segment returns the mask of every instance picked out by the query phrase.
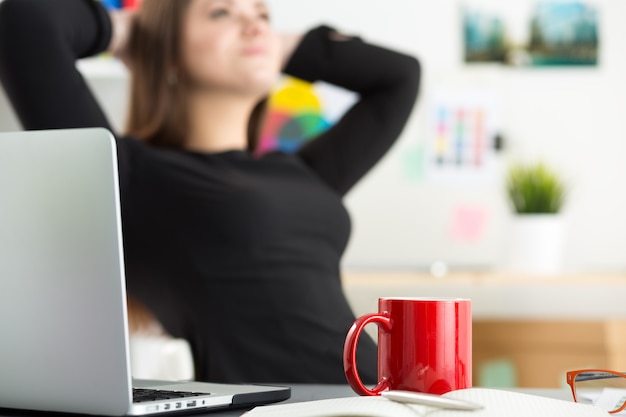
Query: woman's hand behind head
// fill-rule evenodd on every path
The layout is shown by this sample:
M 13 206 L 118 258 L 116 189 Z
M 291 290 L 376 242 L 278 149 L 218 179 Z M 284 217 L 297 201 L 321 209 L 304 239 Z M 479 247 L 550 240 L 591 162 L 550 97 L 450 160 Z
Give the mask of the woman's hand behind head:
M 136 17 L 137 12 L 133 10 L 121 9 L 123 10 L 111 10 L 109 13 L 112 25 L 112 35 L 108 50 L 114 56 L 122 61 L 127 66 L 129 66 L 130 57 L 129 54 L 129 40 Z

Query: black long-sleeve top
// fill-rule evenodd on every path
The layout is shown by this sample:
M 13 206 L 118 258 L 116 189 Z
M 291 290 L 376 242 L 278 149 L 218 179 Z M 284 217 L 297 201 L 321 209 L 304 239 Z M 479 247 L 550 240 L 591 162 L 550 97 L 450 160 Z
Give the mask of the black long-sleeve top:
M 117 136 L 125 260 L 128 291 L 148 306 L 173 336 L 186 338 L 192 347 L 197 379 L 227 382 L 293 382 L 344 383 L 342 360 L 344 336 L 355 318 L 342 291 L 339 266 L 350 232 L 350 218 L 340 199 L 384 154 L 399 135 L 415 103 L 421 70 L 415 58 L 365 43 L 357 38 L 341 41 L 331 40 L 328 27 L 319 27 L 307 33 L 289 61 L 285 73 L 310 81 L 322 80 L 357 92 L 360 98 L 338 123 L 293 155 L 273 153 L 259 157 L 237 150 L 215 153 L 159 148 L 132 137 Z M 88 127 L 112 127 L 74 64 L 77 59 L 103 52 L 111 39 L 111 23 L 104 8 L 92 0 L 5 0 L 0 6 L 0 80 L 24 128 L 37 129 Z M 359 348 L 359 367 L 364 380 L 376 381 L 376 346 L 366 335 Z

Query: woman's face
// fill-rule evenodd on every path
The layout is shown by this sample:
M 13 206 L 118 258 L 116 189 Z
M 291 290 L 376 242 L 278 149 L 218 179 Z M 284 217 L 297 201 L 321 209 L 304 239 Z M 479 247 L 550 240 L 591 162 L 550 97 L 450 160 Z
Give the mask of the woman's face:
M 271 28 L 269 22 L 269 12 L 265 3 L 261 0 L 192 0 L 184 18 L 182 42 L 182 57 L 185 71 L 193 87 L 209 91 L 224 92 L 253 95 L 258 98 L 267 94 L 276 81 L 281 69 L 280 45 L 278 36 Z

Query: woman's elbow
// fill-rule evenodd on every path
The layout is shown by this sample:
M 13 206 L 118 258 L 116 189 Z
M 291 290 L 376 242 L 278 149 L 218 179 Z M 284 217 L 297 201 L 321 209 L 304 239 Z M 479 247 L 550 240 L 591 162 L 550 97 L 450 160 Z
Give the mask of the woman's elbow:
M 47 4 L 40 0 L 3 0 L 0 4 L 0 42 L 4 44 L 9 43 L 13 44 L 24 42 L 24 38 L 28 39 L 36 37 L 39 39 L 51 35 L 50 31 L 55 27 L 49 19 L 47 8 L 53 7 L 53 4 Z
M 15 22 L 23 23 L 29 21 L 29 17 L 33 12 L 33 7 L 38 3 L 28 0 L 3 0 L 0 4 L 0 30 L 4 31 L 6 27 L 13 27 Z
M 420 61 L 414 56 L 406 55 L 405 62 L 403 66 L 403 71 L 401 79 L 406 88 L 413 93 L 414 98 L 416 98 L 419 92 L 421 80 L 422 70 Z

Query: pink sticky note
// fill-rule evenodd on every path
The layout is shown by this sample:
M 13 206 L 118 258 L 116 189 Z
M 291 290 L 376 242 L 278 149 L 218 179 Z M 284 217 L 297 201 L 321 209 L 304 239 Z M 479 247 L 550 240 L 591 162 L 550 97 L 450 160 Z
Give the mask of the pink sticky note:
M 452 236 L 455 240 L 465 242 L 474 242 L 481 239 L 484 233 L 487 224 L 488 212 L 484 207 L 472 206 L 459 206 L 453 211 L 452 226 Z

